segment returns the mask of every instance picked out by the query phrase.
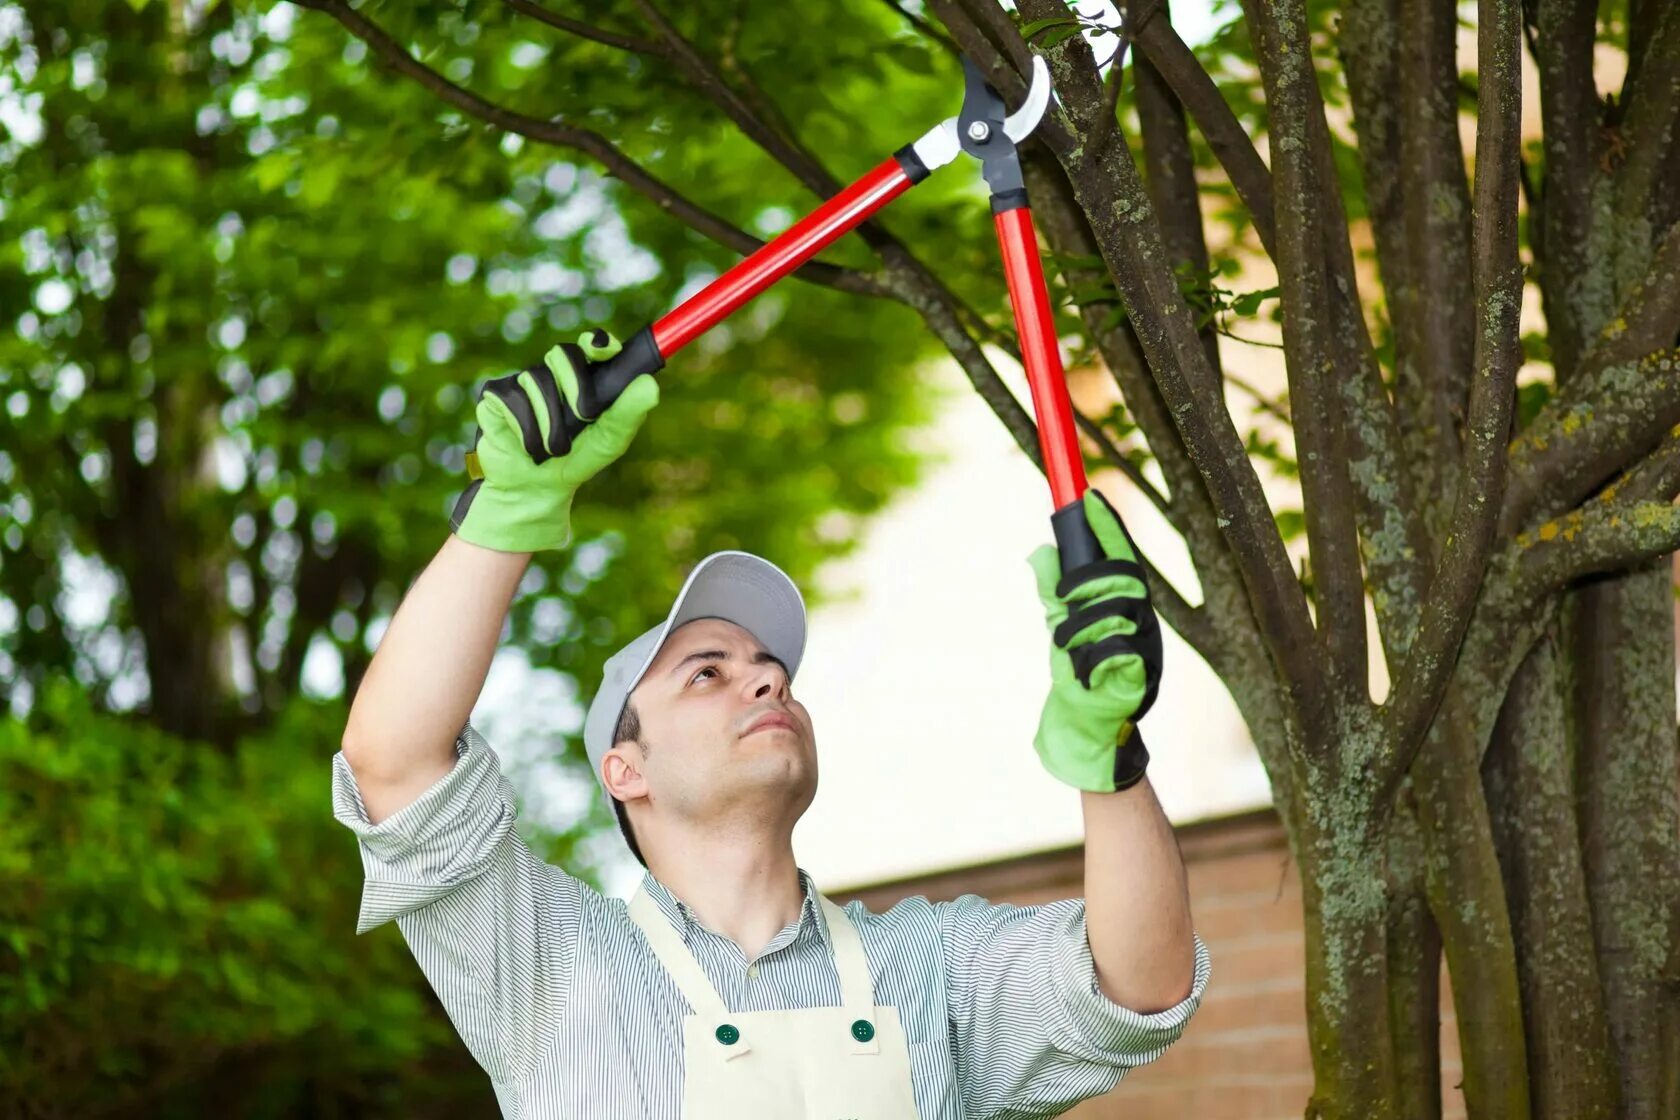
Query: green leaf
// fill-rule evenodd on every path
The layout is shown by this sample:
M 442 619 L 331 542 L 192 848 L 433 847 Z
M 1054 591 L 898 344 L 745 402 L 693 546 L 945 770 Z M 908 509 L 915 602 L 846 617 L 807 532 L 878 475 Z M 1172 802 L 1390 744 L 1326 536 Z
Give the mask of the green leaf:
M 1057 28 L 1051 31 L 1040 40 L 1039 46 L 1045 50 L 1056 46 L 1073 36 L 1079 34 L 1081 28 L 1076 22 L 1073 26 Z
M 1231 302 L 1231 309 L 1240 316 L 1250 316 L 1256 312 L 1263 301 L 1278 297 L 1280 293 L 1280 288 L 1276 286 L 1266 289 L 1241 294 Z
M 1275 514 L 1275 519 L 1280 535 L 1286 543 L 1305 534 L 1305 513 L 1298 509 L 1282 509 Z
M 1058 16 L 1040 19 L 1031 21 L 1021 26 L 1020 32 L 1023 38 L 1030 40 L 1046 28 L 1070 25 L 1077 28 L 1080 22 L 1075 18 Z
M 1517 425 L 1519 429 L 1527 427 L 1551 399 L 1553 395 L 1551 383 L 1544 381 L 1534 381 L 1518 386 L 1516 403 L 1517 417 Z

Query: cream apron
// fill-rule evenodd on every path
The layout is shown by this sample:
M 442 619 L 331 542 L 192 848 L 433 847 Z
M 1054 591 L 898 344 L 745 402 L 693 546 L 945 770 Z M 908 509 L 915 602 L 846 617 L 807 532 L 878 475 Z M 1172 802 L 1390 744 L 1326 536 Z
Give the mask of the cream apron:
M 685 1086 L 683 1120 L 917 1120 L 907 1042 L 895 1006 L 876 1006 L 866 957 L 856 930 L 842 909 L 818 894 L 828 926 L 841 986 L 842 1006 L 731 1013 L 680 936 L 642 886 L 629 901 L 629 914 L 645 933 L 653 952 L 694 1010 L 683 1022 Z

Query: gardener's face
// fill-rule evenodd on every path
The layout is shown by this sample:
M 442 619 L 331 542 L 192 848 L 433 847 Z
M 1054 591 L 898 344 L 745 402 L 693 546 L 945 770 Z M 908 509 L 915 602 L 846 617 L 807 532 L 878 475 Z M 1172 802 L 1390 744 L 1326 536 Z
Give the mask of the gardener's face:
M 691 621 L 673 632 L 629 698 L 638 715 L 646 753 L 632 740 L 617 743 L 604 763 L 620 797 L 628 803 L 645 798 L 633 820 L 641 833 L 640 815 L 653 816 L 660 831 L 677 836 L 694 829 L 725 829 L 750 837 L 788 833 L 814 798 L 818 775 L 813 726 L 805 706 L 792 696 L 785 667 L 745 629 L 728 621 L 708 618 Z

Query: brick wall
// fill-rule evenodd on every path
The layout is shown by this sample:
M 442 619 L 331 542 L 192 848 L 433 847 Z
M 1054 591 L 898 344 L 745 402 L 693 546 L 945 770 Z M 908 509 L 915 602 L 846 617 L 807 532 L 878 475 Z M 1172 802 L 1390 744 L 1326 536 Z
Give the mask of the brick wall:
M 1208 945 L 1214 973 L 1203 1002 L 1180 1039 L 1161 1059 L 1130 1074 L 1111 1094 L 1085 1102 L 1065 1115 L 1076 1120 L 1300 1120 L 1313 1087 L 1307 1040 L 1300 880 L 1277 817 L 1270 809 L 1179 828 L 1179 841 L 1188 871 L 1196 931 Z M 933 875 L 828 894 L 838 903 L 860 898 L 877 913 L 903 898 L 919 894 L 938 901 L 973 892 L 994 902 L 1026 905 L 1083 895 L 1082 849 L 1075 847 Z M 1442 1050 L 1443 1120 L 1464 1119 L 1456 1029 L 1447 981 L 1443 969 Z

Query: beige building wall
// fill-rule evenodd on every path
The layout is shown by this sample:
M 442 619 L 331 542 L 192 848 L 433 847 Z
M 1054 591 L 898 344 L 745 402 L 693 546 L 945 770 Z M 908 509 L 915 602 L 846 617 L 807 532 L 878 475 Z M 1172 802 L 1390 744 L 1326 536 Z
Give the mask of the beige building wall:
M 1271 808 L 1180 827 L 1176 831 L 1188 872 L 1195 928 L 1208 947 L 1213 971 L 1205 998 L 1180 1039 L 1162 1058 L 1127 1075 L 1112 1093 L 1083 1103 L 1064 1115 L 1083 1120 L 1300 1120 L 1314 1084 L 1307 1040 L 1304 941 L 1300 880 L 1279 820 Z M 901 899 L 921 895 L 938 902 L 973 892 L 995 903 L 1030 905 L 1083 896 L 1083 848 L 1078 846 L 946 872 L 828 893 L 837 904 L 862 899 L 871 911 L 883 912 Z M 1463 1120 L 1466 1114 L 1459 1082 L 1461 1066 L 1451 997 L 1443 965 L 1442 1049 L 1443 1120 Z

